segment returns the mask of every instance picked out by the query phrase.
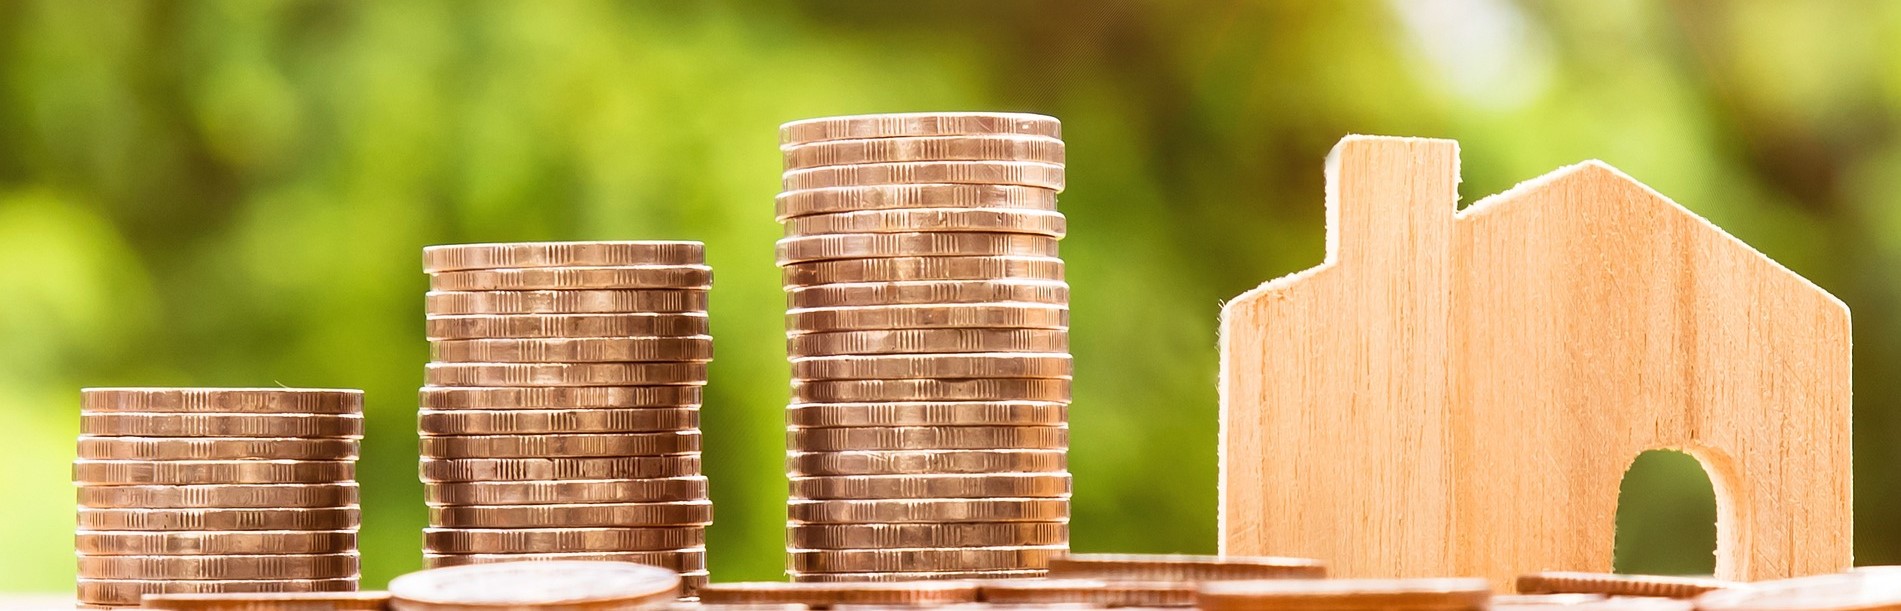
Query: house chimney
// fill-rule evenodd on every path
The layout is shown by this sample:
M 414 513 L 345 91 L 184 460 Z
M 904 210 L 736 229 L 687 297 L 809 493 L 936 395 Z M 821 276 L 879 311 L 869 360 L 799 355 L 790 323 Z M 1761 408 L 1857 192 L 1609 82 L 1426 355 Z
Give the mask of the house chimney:
M 1452 223 L 1457 205 L 1458 153 L 1456 140 L 1358 136 L 1350 136 L 1339 142 L 1328 156 L 1327 173 L 1328 258 L 1346 273 L 1445 277 Z

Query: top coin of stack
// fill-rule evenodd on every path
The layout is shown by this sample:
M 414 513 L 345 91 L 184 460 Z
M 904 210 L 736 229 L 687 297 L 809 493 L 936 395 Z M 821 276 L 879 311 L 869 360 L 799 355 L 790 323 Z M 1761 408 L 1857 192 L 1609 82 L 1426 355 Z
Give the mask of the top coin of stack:
M 1070 479 L 1066 469 L 1066 407 L 1070 397 L 1066 286 L 1056 244 L 1066 231 L 1055 197 L 1065 184 L 1060 122 L 1048 116 L 1004 113 L 926 113 L 825 118 L 792 122 L 780 128 L 785 171 L 776 211 L 786 230 L 777 250 L 788 300 L 787 328 L 794 390 L 788 413 L 790 498 L 789 569 L 797 582 L 1039 576 L 1051 556 L 1066 550 Z
M 713 348 L 706 311 L 711 275 L 699 242 L 640 241 L 485 244 L 428 247 L 424 254 L 432 289 L 427 297 L 427 330 L 433 357 L 421 395 L 422 472 L 430 518 L 424 557 L 431 566 L 544 559 L 633 561 L 685 572 L 690 586 L 705 580 L 704 532 L 712 511 L 700 465 L 699 407 Z
M 73 474 L 78 490 L 78 601 L 87 606 L 131 606 L 147 593 L 330 592 L 356 590 L 359 559 L 356 548 L 359 511 L 354 469 L 363 430 L 362 391 L 275 388 L 235 389 L 92 388 L 82 390 L 81 434 Z

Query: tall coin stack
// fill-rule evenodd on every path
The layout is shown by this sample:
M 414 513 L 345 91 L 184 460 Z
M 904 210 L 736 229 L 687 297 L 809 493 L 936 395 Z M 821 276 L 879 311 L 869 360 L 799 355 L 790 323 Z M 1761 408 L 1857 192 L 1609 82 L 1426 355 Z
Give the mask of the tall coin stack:
M 1067 340 L 1068 291 L 1057 249 L 1065 219 L 1056 210 L 1056 194 L 1065 186 L 1060 122 L 1047 116 L 1001 113 L 928 113 L 827 118 L 792 122 L 780 128 L 785 171 L 776 211 L 786 230 L 777 251 L 788 299 L 787 328 L 793 399 L 788 409 L 789 571 L 795 581 L 874 581 L 1041 576 L 1052 557 L 1066 550 L 1071 476 L 1066 471 L 1066 416 L 1072 367 Z
M 688 587 L 705 582 L 704 533 L 713 516 L 700 458 L 699 408 L 713 348 L 706 310 L 712 275 L 699 242 L 644 241 L 486 244 L 431 246 L 423 252 L 432 290 L 427 295 L 427 331 L 433 354 L 420 395 L 421 472 L 430 513 L 424 555 L 429 567 L 522 560 L 618 560 L 661 566 L 685 573 Z
M 94 388 L 82 390 L 81 431 L 72 475 L 77 489 L 78 602 L 86 606 L 137 606 L 145 593 L 284 592 L 353 591 L 358 587 L 358 492 L 354 471 L 363 429 L 363 394 L 358 390 Z

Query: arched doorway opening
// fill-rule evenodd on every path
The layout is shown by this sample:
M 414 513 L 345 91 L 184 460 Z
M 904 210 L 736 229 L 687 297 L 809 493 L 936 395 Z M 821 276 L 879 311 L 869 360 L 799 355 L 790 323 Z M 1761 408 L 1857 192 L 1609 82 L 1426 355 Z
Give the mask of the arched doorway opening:
M 1707 575 L 1714 572 L 1715 561 L 1717 508 L 1714 490 L 1709 475 L 1697 459 L 1683 452 L 1670 450 L 1652 450 L 1640 454 L 1634 461 L 1621 482 L 1617 509 L 1614 570 L 1620 573 L 1683 575 Z

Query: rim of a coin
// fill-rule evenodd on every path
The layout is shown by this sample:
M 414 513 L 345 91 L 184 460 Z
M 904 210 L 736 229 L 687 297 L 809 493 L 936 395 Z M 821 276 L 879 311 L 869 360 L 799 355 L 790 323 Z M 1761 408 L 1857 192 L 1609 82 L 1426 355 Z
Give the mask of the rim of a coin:
M 999 134 L 908 136 L 834 140 L 782 145 L 782 167 L 786 170 L 857 164 L 932 161 L 1031 161 L 1061 165 L 1065 163 L 1065 146 L 1061 139 L 1047 136 L 1005 133 Z
M 788 514 L 792 522 L 819 523 L 918 523 L 1031 521 L 1044 522 L 1065 521 L 1069 520 L 1070 504 L 1067 498 L 1051 497 L 1021 497 L 1011 498 L 989 497 L 985 498 L 931 499 L 826 499 L 812 500 L 793 498 L 788 501 Z
M 803 573 L 796 571 L 787 571 L 794 583 L 839 583 L 843 582 L 874 583 L 928 581 L 950 581 L 1004 579 L 1028 579 L 1044 577 L 1045 571 L 1038 569 L 1014 570 L 940 571 L 903 571 L 848 573 Z M 986 609 L 1011 609 L 1017 606 L 996 606 L 980 603 L 971 604 L 947 605 L 945 609 L 968 609 L 975 611 Z M 841 605 L 833 608 L 843 610 L 873 611 L 881 607 L 865 605 Z M 1042 609 L 1076 608 L 1070 605 L 1053 606 L 1047 605 L 1037 605 Z M 883 606 L 888 610 L 895 608 L 891 606 Z
M 688 313 L 706 311 L 710 292 L 703 289 L 577 289 L 571 290 L 496 291 L 430 291 L 425 294 L 425 310 L 430 315 L 508 315 L 618 313 Z
M 424 528 L 424 545 L 426 550 L 436 553 L 506 553 L 660 551 L 700 547 L 705 545 L 705 527 L 664 527 L 495 528 L 471 529 L 447 528 Z
M 456 410 L 420 409 L 418 413 L 418 431 L 426 435 L 551 434 L 596 433 L 629 433 L 697 430 L 700 422 L 699 408 L 650 407 L 646 408 L 600 408 L 504 410 L 500 409 Z
M 865 549 L 1066 545 L 1070 537 L 1067 522 L 1004 522 L 992 523 L 974 523 L 912 524 L 792 524 L 788 526 L 787 542 L 788 548 L 811 549 Z
M 354 506 L 359 503 L 360 493 L 356 482 L 311 484 L 214 484 L 77 486 L 77 498 L 79 507 L 100 508 L 201 509 L 210 508 L 313 508 Z
M 430 289 L 460 291 L 599 289 L 702 289 L 710 287 L 713 279 L 712 267 L 704 265 L 627 265 L 623 266 L 591 266 L 488 269 L 445 271 L 430 275 Z
M 911 208 L 907 209 L 857 211 L 812 215 L 791 218 L 784 220 L 784 237 L 864 233 L 955 232 L 1008 233 L 1038 235 L 1060 238 L 1066 234 L 1066 219 L 1062 213 L 1054 211 L 1015 209 L 949 208 Z
M 1347 579 L 1331 578 L 1327 579 L 1280 579 L 1224 581 L 1203 581 L 1198 584 L 1197 604 L 1204 608 L 1254 608 L 1263 604 L 1281 604 L 1296 608 L 1310 608 L 1317 606 L 1356 608 L 1376 606 L 1415 609 L 1484 609 L 1491 595 L 1490 584 L 1482 578 Z
M 1068 554 L 1051 560 L 1050 573 L 1052 577 L 1114 580 L 1165 581 L 1184 581 L 1295 578 L 1317 579 L 1327 577 L 1325 562 L 1308 558 L 1269 556 L 1228 556 L 1173 554 Z
M 1006 184 L 1044 188 L 1060 191 L 1066 187 L 1066 168 L 1061 164 L 1020 161 L 919 161 L 841 165 L 783 171 L 781 185 L 787 191 L 838 187 L 889 184 Z
M 1013 304 L 1031 304 L 1067 306 L 1071 290 L 1065 282 L 1048 280 L 1005 279 L 997 280 L 904 281 L 900 282 L 840 283 L 811 286 L 786 287 L 788 309 L 803 310 L 852 306 L 868 307 L 877 306 L 976 304 L 992 305 Z
M 886 427 L 788 428 L 787 449 L 796 452 L 837 452 L 855 450 L 953 450 L 1066 449 L 1068 444 L 1068 428 L 1061 426 L 1016 427 L 1012 426 L 929 426 L 925 427 Z
M 690 386 L 705 385 L 707 377 L 707 364 L 703 362 L 572 363 L 432 363 L 425 364 L 425 383 L 431 386 L 489 387 L 514 385 L 579 386 L 677 385 Z
M 345 482 L 354 480 L 356 463 L 352 460 L 325 461 L 277 460 L 108 460 L 80 459 L 73 462 L 73 482 L 81 485 L 220 484 L 280 484 Z
M 788 122 L 779 126 L 782 146 L 833 140 L 944 135 L 1019 134 L 1061 139 L 1061 122 L 1054 117 L 1032 113 L 955 111 L 951 112 L 913 112 L 836 116 L 805 119 Z
M 906 233 L 884 233 L 838 234 L 784 238 L 775 242 L 776 260 L 781 265 L 843 259 L 898 257 L 973 256 L 1058 257 L 1059 240 L 1053 237 L 1022 234 L 965 232 L 910 232 Z
M 557 363 L 710 361 L 713 357 L 713 339 L 709 336 L 676 336 L 670 337 L 522 338 L 487 338 L 431 341 L 431 359 L 441 362 L 505 363 Z
M 869 426 L 998 425 L 1060 425 L 1066 423 L 1067 402 L 1000 401 L 958 402 L 921 402 L 899 403 L 873 402 L 819 404 L 795 403 L 786 408 L 786 421 L 789 426 L 813 427 Z
M 1709 591 L 1733 587 L 1738 583 L 1705 576 L 1677 576 L 1550 571 L 1520 575 L 1515 582 L 1515 589 L 1520 593 L 1529 594 L 1595 593 L 1610 596 L 1639 596 L 1673 598 L 1692 598 Z
M 1029 378 L 975 378 L 962 379 L 793 380 L 792 390 L 793 401 L 801 403 L 900 401 L 988 401 L 1017 400 L 1056 402 L 1068 402 L 1071 397 L 1071 380 L 1058 378 L 1039 379 Z
M 822 550 L 788 549 L 788 566 L 793 570 L 805 573 L 899 571 L 928 567 L 940 567 L 946 570 L 1001 569 L 1040 569 L 1045 567 L 1049 558 L 1067 551 L 1067 545 L 1047 546 L 1018 546 L 941 548 Z
M 80 429 L 84 434 L 102 436 L 181 437 L 319 437 L 357 439 L 363 435 L 364 419 L 362 414 L 220 413 L 157 413 L 104 411 L 98 412 L 81 411 Z
M 584 480 L 434 483 L 424 483 L 425 502 L 431 505 L 531 505 L 559 503 L 665 502 L 703 500 L 709 495 L 707 477 L 695 475 L 682 477 L 608 480 Z
M 1864 567 L 1850 572 L 1753 582 L 1729 588 L 1710 591 L 1695 597 L 1695 608 L 1713 611 L 1761 611 L 1778 610 L 1801 611 L 1868 611 L 1893 609 L 1901 605 L 1901 575 L 1890 568 L 1871 570 Z
M 1034 580 L 989 580 L 982 582 L 981 597 L 986 603 L 1019 604 L 1085 603 L 1106 607 L 1193 607 L 1195 600 L 1195 584 L 1188 582 L 1166 581 L 1109 581 L 1093 579 L 1074 579 L 1053 578 Z
M 354 550 L 346 553 L 316 554 L 184 555 L 130 555 L 106 556 L 81 554 L 78 558 L 78 574 L 87 578 L 102 579 L 178 579 L 182 580 L 291 579 L 319 579 L 355 577 L 358 573 L 361 558 Z
M 391 608 L 400 611 L 458 611 L 470 609 L 549 608 L 607 608 L 663 602 L 676 597 L 681 587 L 681 575 L 671 570 L 629 563 L 590 561 L 530 561 L 498 564 L 483 564 L 433 569 L 406 574 L 390 581 Z
M 75 532 L 75 549 L 78 554 L 96 556 L 160 556 L 190 554 L 230 555 L 259 554 L 334 554 L 356 551 L 358 538 L 356 530 L 335 530 L 213 531 L 101 531 L 79 530 Z
M 873 259 L 847 259 L 788 264 L 781 267 L 782 284 L 805 286 L 841 283 L 892 282 L 904 281 L 1034 279 L 1060 281 L 1066 278 L 1064 260 L 1055 257 L 1010 256 L 942 256 L 938 257 L 904 257 Z
M 719 604 L 756 603 L 793 603 L 821 607 L 843 604 L 882 604 L 937 605 L 976 602 L 978 598 L 978 587 L 975 583 L 948 581 L 928 582 L 836 584 L 771 582 L 742 582 L 710 583 L 699 591 L 701 602 Z
M 1699 607 L 1690 600 L 1653 597 L 1606 597 L 1600 596 L 1596 599 L 1568 599 L 1562 597 L 1591 596 L 1587 594 L 1575 593 L 1571 594 L 1525 595 L 1494 595 L 1489 605 L 1493 609 L 1511 609 L 1519 611 L 1693 611 Z
M 803 334 L 789 337 L 787 341 L 789 355 L 793 357 L 810 357 L 851 355 L 1020 352 L 1029 353 L 1063 353 L 1069 350 L 1069 336 L 1067 330 L 1023 329 L 919 329 L 848 331 Z
M 426 338 L 432 340 L 459 339 L 510 339 L 605 337 L 675 337 L 708 335 L 710 331 L 709 315 L 703 312 L 665 313 L 633 313 L 551 314 L 494 314 L 425 316 Z
M 81 389 L 81 409 L 85 411 L 176 412 L 249 413 L 304 413 L 359 414 L 363 408 L 363 391 L 352 389 L 275 388 L 188 388 L 95 387 Z
M 426 483 L 452 482 L 623 479 L 672 477 L 700 475 L 701 456 L 696 453 L 658 456 L 553 458 L 498 458 L 442 459 L 423 457 L 420 462 L 421 480 Z
M 704 388 L 695 385 L 654 386 L 623 385 L 584 387 L 575 386 L 559 387 L 535 386 L 522 387 L 470 386 L 461 387 L 425 386 L 420 389 L 419 399 L 421 408 L 448 410 L 525 409 L 641 408 L 654 407 L 697 407 L 704 399 Z
M 430 524 L 443 528 L 532 528 L 599 527 L 704 526 L 713 522 L 713 507 L 709 499 L 678 502 L 629 503 L 549 504 L 544 505 L 436 506 L 428 508 Z
M 580 241 L 558 242 L 482 243 L 427 246 L 423 250 L 424 271 L 432 273 L 448 271 L 505 268 L 582 267 L 648 265 L 705 265 L 704 244 L 696 241 Z
M 1053 211 L 1058 209 L 1058 191 L 1044 188 L 993 184 L 898 184 L 892 185 L 850 186 L 780 192 L 775 198 L 775 216 L 779 221 L 811 215 L 874 210 L 918 208 L 1020 209 Z
M 143 595 L 158 593 L 181 593 L 256 592 L 298 590 L 305 591 L 355 591 L 359 582 L 355 577 L 332 579 L 226 580 L 191 580 L 99 579 L 81 578 L 77 580 L 77 597 L 80 603 L 119 605 L 139 605 Z
M 354 439 L 334 438 L 196 438 L 109 436 L 80 435 L 77 441 L 76 456 L 83 459 L 118 460 L 354 460 L 359 456 L 360 442 Z
M 1071 490 L 1071 475 L 1065 473 L 1021 473 L 972 475 L 830 476 L 789 477 L 791 496 L 802 499 L 832 500 L 928 499 L 1020 497 L 1067 498 Z
M 288 611 L 295 608 L 310 611 L 380 611 L 390 598 L 386 591 L 361 591 L 357 592 L 268 592 L 246 593 L 186 593 L 148 594 L 143 597 L 142 608 L 175 611 Z
M 1067 379 L 1073 377 L 1073 358 L 1067 353 L 1038 354 L 1034 353 L 957 353 L 919 356 L 893 355 L 806 357 L 791 359 L 792 378 L 802 381 L 921 379 L 1017 378 L 1044 379 Z
M 360 508 L 353 505 L 342 507 L 292 508 L 203 508 L 181 509 L 105 508 L 80 507 L 77 512 L 77 528 L 83 530 L 108 531 L 259 531 L 282 530 L 337 530 L 357 528 L 360 520 Z
M 609 561 L 633 563 L 664 568 L 685 574 L 705 571 L 705 548 L 684 549 L 657 551 L 583 552 L 464 554 L 437 553 L 426 549 L 423 554 L 425 565 L 434 568 L 453 566 L 549 560 Z
M 810 332 L 961 327 L 1066 329 L 1069 325 L 1069 308 L 1063 304 L 1011 303 L 1007 304 L 978 303 L 974 304 L 910 304 L 867 306 L 854 306 L 789 309 L 786 314 L 786 326 L 790 333 Z
M 577 457 L 624 457 L 698 453 L 701 447 L 701 436 L 698 430 L 628 433 L 585 433 L 424 436 L 420 439 L 422 456 L 433 458 L 554 458 Z
M 990 449 L 986 450 L 865 450 L 802 452 L 795 449 L 787 453 L 787 471 L 789 476 L 892 475 L 927 473 L 954 474 L 977 474 L 1023 472 L 1064 472 L 1067 466 L 1067 453 L 1063 450 Z

